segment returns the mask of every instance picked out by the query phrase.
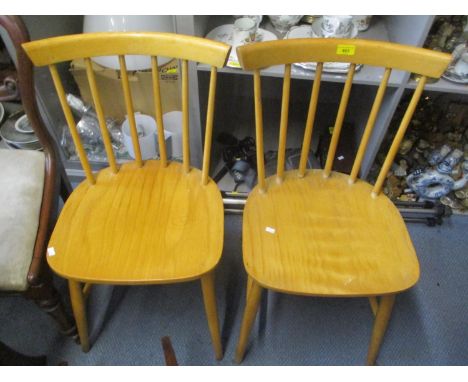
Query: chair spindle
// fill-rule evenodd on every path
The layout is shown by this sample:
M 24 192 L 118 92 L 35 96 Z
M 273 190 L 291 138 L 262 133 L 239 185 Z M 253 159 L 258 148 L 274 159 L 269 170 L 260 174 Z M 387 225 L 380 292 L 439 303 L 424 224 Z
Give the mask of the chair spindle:
M 254 72 L 254 92 L 255 112 L 256 134 L 256 157 L 257 161 L 258 183 L 260 191 L 265 192 L 266 190 L 264 158 L 263 131 L 263 115 L 262 104 L 261 85 L 261 81 L 260 70 L 256 69 Z
M 109 130 L 108 132 L 107 125 L 105 115 L 103 109 L 100 96 L 96 82 L 91 60 L 90 58 L 85 58 L 87 76 L 93 100 L 94 105 L 98 119 L 99 124 L 104 145 L 110 167 L 113 173 L 117 173 L 118 170 L 113 150 Z
M 391 68 L 386 68 L 382 80 L 380 84 L 373 104 L 369 116 L 361 141 L 353 166 L 350 176 L 349 183 L 351 184 L 355 182 L 358 175 L 367 146 L 375 124 L 376 119 L 380 109 L 384 96 L 388 82 L 391 72 Z
M 283 88 L 281 113 L 280 128 L 278 150 L 277 175 L 277 181 L 279 182 L 283 181 L 286 144 L 288 123 L 289 109 L 290 86 L 291 82 L 291 64 L 286 64 L 284 72 Z
M 425 86 L 427 78 L 426 76 L 422 76 L 419 81 L 404 115 L 394 139 L 388 153 L 372 191 L 372 196 L 376 198 L 381 191 L 384 181 L 396 155 L 404 135 L 413 115 Z
M 332 168 L 338 143 L 342 126 L 348 103 L 351 89 L 356 66 L 353 62 L 350 66 L 347 77 L 344 87 L 338 111 L 328 152 L 327 158 L 324 170 L 324 177 L 328 177 L 330 175 Z
M 186 174 L 190 171 L 190 149 L 189 126 L 189 95 L 188 64 L 188 60 L 182 60 L 182 105 L 183 119 L 182 123 L 183 145 L 183 169 Z
M 129 120 L 130 130 L 135 156 L 135 160 L 138 166 L 142 167 L 143 163 L 141 153 L 138 137 L 133 104 L 131 92 L 125 60 L 125 56 L 119 54 L 119 60 L 121 72 L 122 84 L 128 119 Z
M 310 147 L 314 124 L 315 117 L 318 103 L 318 99 L 320 88 L 323 65 L 321 62 L 317 64 L 312 90 L 309 106 L 304 136 L 300 159 L 299 170 L 299 176 L 304 177 L 307 165 L 309 155 Z
M 152 71 L 153 89 L 153 93 L 155 113 L 157 125 L 157 129 L 159 149 L 159 155 L 162 167 L 167 167 L 167 154 L 165 141 L 164 130 L 164 126 L 162 114 L 162 106 L 160 88 L 160 83 L 158 65 L 158 59 L 156 56 L 152 56 Z
M 207 115 L 206 124 L 205 135 L 202 174 L 202 184 L 205 185 L 208 183 L 208 179 L 210 168 L 210 162 L 212 139 L 213 124 L 214 114 L 215 100 L 217 77 L 217 69 L 215 66 L 211 66 L 211 71 L 208 100 Z
M 59 98 L 60 103 L 70 130 L 73 141 L 75 145 L 76 149 L 78 155 L 87 179 L 91 184 L 95 184 L 95 179 L 93 174 L 85 151 L 84 150 L 75 122 L 73 115 L 69 106 L 67 102 L 65 92 L 57 69 L 55 65 L 50 65 L 49 68 L 52 78 L 55 87 Z

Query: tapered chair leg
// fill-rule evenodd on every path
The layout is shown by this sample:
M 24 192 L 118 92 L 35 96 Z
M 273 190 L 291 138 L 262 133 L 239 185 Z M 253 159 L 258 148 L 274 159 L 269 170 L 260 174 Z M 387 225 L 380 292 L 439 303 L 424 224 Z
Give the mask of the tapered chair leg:
M 251 279 L 249 275 L 248 286 L 249 289 L 247 303 L 245 308 L 243 320 L 239 340 L 236 351 L 235 362 L 240 363 L 243 359 L 244 355 L 246 346 L 251 329 L 256 316 L 263 288 L 252 279 Z
M 223 357 L 223 353 L 220 334 L 218 319 L 216 300 L 214 281 L 214 270 L 205 275 L 201 278 L 201 282 L 204 302 L 208 323 L 216 358 L 217 360 L 221 360 Z
M 247 303 L 249 296 L 250 291 L 253 281 L 253 279 L 249 277 L 248 278 L 247 282 L 246 297 L 246 303 Z
M 382 296 L 379 304 L 374 324 L 370 343 L 368 351 L 367 361 L 367 365 L 374 365 L 389 321 L 394 303 L 395 299 L 395 295 L 390 295 Z
M 86 315 L 85 302 L 81 285 L 81 283 L 72 280 L 68 280 L 71 300 L 72 308 L 76 323 L 81 344 L 82 349 L 85 353 L 89 351 L 89 347 L 88 328 Z

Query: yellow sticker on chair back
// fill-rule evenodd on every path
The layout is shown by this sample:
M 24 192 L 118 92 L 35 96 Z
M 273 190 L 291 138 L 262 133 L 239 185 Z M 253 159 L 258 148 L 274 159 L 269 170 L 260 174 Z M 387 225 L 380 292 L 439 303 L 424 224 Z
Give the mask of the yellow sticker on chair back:
M 337 47 L 336 54 L 341 55 L 346 55 L 350 56 L 355 55 L 356 46 L 354 45 L 338 45 Z

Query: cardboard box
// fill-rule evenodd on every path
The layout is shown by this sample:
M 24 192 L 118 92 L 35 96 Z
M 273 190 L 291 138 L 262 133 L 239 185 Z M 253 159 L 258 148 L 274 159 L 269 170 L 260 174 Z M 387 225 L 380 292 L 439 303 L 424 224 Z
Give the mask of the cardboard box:
M 127 115 L 119 70 L 110 69 L 92 62 L 98 88 L 106 117 L 110 117 L 120 121 Z M 177 110 L 181 110 L 180 74 L 178 60 L 174 59 L 166 64 L 159 67 L 161 97 L 163 113 Z M 134 71 L 128 73 L 134 108 L 134 112 L 139 112 L 155 117 L 152 76 L 150 69 L 146 71 Z M 86 67 L 83 59 L 73 60 L 70 67 L 70 71 L 74 78 L 79 88 L 81 98 L 88 104 L 93 105 L 92 98 L 86 73 Z

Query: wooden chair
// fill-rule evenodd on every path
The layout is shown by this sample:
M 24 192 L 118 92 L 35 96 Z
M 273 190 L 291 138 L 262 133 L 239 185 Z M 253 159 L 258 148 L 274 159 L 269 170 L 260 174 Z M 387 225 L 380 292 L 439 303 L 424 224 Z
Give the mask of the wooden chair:
M 375 318 L 367 360 L 368 365 L 374 364 L 389 319 L 396 294 L 413 286 L 419 278 L 419 264 L 405 225 L 397 209 L 387 197 L 381 193 L 382 186 L 425 85 L 427 77 L 440 77 L 450 62 L 449 55 L 419 48 L 378 41 L 337 39 L 295 39 L 253 44 L 240 47 L 237 51 L 243 69 L 253 70 L 258 177 L 258 184 L 249 195 L 244 211 L 243 226 L 243 259 L 248 276 L 247 299 L 236 355 L 237 363 L 242 361 L 251 326 L 254 321 L 262 291 L 266 288 L 289 294 L 329 297 L 369 297 Z M 422 74 L 376 182 L 372 185 L 358 178 L 361 164 L 393 68 Z M 383 66 L 382 77 L 360 144 L 350 176 L 331 170 L 350 94 L 356 64 Z M 346 62 L 350 64 L 337 114 L 325 167 L 318 170 L 307 170 L 306 166 L 314 123 L 324 62 Z M 305 130 L 299 168 L 292 171 L 284 170 L 291 72 L 291 64 L 296 62 L 317 62 Z M 260 68 L 285 64 L 278 152 L 277 174 L 265 179 L 264 165 L 261 84 Z
M 51 271 L 45 259 L 47 244 L 57 216 L 59 197 L 66 200 L 71 190 L 58 154 L 58 149 L 54 140 L 45 127 L 40 117 L 33 80 L 33 69 L 31 63 L 20 47 L 22 43 L 29 41 L 29 34 L 20 17 L 1 15 L 0 26 L 4 28 L 16 53 L 17 72 L 22 104 L 34 131 L 43 147 L 43 151 L 23 150 L 0 150 L 0 197 L 1 201 L 0 216 L 0 295 L 21 295 L 34 301 L 42 310 L 50 315 L 57 323 L 61 332 L 73 338 L 78 338 L 75 324 L 64 308 L 61 298 L 54 285 Z
M 217 359 L 222 359 L 222 349 L 219 331 L 214 286 L 214 270 L 221 256 L 223 245 L 223 202 L 217 186 L 208 176 L 210 160 L 217 68 L 225 65 L 230 49 L 228 45 L 196 37 L 165 33 L 98 33 L 64 36 L 31 42 L 22 46 L 35 65 L 48 66 L 85 173 L 87 177 L 72 193 L 65 205 L 49 242 L 48 261 L 54 271 L 68 280 L 73 309 L 83 350 L 89 351 L 88 331 L 85 310 L 85 299 L 91 284 L 166 284 L 200 279 L 210 331 Z M 84 57 L 90 87 L 110 167 L 93 174 L 82 145 L 56 67 L 57 63 L 71 60 Z M 113 151 L 90 57 L 119 55 L 122 85 L 136 160 L 118 166 Z M 142 160 L 134 116 L 134 111 L 124 55 L 148 55 L 152 57 L 152 72 L 155 112 L 158 128 L 160 160 Z M 160 96 L 157 55 L 182 59 L 183 163 L 169 161 L 166 154 Z M 211 64 L 211 74 L 202 171 L 190 166 L 189 124 L 188 60 Z

